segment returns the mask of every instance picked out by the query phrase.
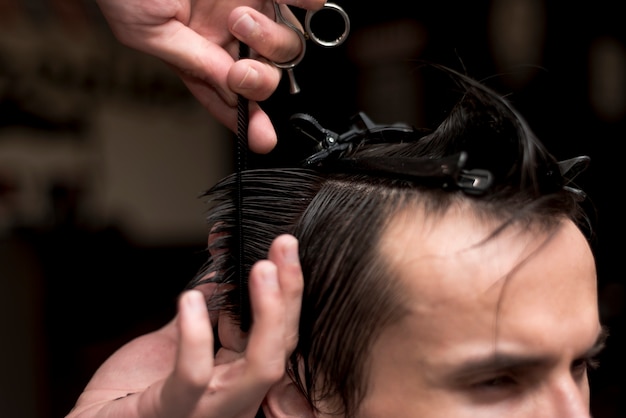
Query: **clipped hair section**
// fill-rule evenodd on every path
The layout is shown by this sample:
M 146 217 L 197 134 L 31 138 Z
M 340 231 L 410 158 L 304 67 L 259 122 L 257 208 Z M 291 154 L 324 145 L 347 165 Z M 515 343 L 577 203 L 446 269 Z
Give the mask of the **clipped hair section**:
M 446 67 L 434 64 L 434 68 L 445 73 L 460 90 L 461 97 L 444 120 L 422 145 L 437 148 L 441 145 L 449 152 L 456 150 L 467 152 L 468 156 L 466 167 L 490 170 L 494 177 L 494 189 L 499 191 L 510 190 L 512 194 L 522 192 L 536 197 L 541 195 L 559 191 L 565 183 L 555 158 L 538 139 L 523 116 L 517 111 L 508 99 L 481 83 L 465 75 Z
M 565 188 L 579 199 L 585 195 L 571 183 L 579 168 L 587 167 L 588 157 L 576 157 L 577 170 L 566 170 L 537 138 L 525 119 L 507 99 L 482 83 L 445 66 L 430 63 L 429 67 L 452 82 L 452 88 L 446 90 L 456 91 L 456 97 L 440 122 L 434 129 L 415 128 L 404 124 L 378 125 L 361 113 L 354 116 L 351 127 L 344 133 L 335 133 L 323 127 L 308 115 L 294 115 L 297 129 L 306 137 L 315 139 L 318 143 L 318 150 L 304 162 L 309 166 L 329 174 L 351 173 L 374 177 L 386 177 L 395 180 L 407 180 L 409 185 L 451 190 L 460 189 L 468 194 L 483 196 L 487 200 L 515 197 L 527 201 L 549 194 L 558 193 Z

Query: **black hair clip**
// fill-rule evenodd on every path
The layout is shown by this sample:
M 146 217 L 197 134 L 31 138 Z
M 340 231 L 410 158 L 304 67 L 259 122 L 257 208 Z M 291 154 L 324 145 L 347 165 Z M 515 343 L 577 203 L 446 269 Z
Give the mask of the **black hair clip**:
M 364 143 L 398 143 L 417 140 L 424 136 L 425 132 L 405 124 L 383 125 L 375 124 L 364 113 L 360 112 L 352 118 L 351 128 L 343 134 L 338 134 L 323 127 L 310 115 L 300 113 L 291 117 L 293 125 L 303 135 L 317 143 L 317 151 L 301 163 L 305 167 L 312 167 L 335 171 L 368 174 L 417 180 L 424 184 L 431 184 L 445 189 L 458 188 L 469 194 L 478 195 L 487 191 L 493 182 L 492 173 L 486 170 L 478 169 L 464 170 L 468 154 L 464 152 L 443 158 L 371 157 L 343 158 L 343 154 L 354 146 Z
M 485 193 L 493 183 L 493 176 L 490 171 L 481 169 L 463 169 L 467 158 L 467 152 L 460 153 L 442 158 L 429 158 L 425 157 L 419 158 L 393 157 L 386 158 L 376 157 L 345 158 L 339 160 L 334 164 L 339 166 L 346 171 L 398 177 L 411 180 L 417 180 L 423 184 L 428 184 L 445 189 L 458 188 L 471 195 L 479 195 Z
M 579 200 L 583 201 L 586 197 L 586 193 L 578 188 L 572 187 L 573 181 L 579 174 L 586 170 L 590 163 L 590 157 L 585 155 L 557 162 L 557 165 L 564 182 L 563 188 L 577 196 Z
M 301 163 L 305 167 L 315 166 L 329 158 L 333 159 L 340 158 L 343 152 L 362 142 L 373 143 L 396 143 L 408 140 L 411 134 L 420 134 L 418 130 L 411 126 L 404 124 L 382 125 L 373 123 L 362 111 L 351 118 L 351 127 L 344 134 L 339 134 L 323 127 L 319 122 L 310 115 L 302 113 L 294 114 L 291 118 L 292 126 L 305 137 L 313 140 L 317 145 L 316 152 Z

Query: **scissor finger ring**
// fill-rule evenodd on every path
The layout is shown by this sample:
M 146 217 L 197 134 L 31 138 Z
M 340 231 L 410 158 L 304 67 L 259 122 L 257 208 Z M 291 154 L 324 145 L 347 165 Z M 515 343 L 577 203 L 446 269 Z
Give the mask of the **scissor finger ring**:
M 273 62 L 275 66 L 279 68 L 286 69 L 290 69 L 294 67 L 299 64 L 302 60 L 306 52 L 306 45 L 307 35 L 299 29 L 291 22 L 283 16 L 278 3 L 274 2 L 274 6 L 276 17 L 276 21 L 284 24 L 287 26 L 299 36 L 301 43 L 301 50 L 298 56 L 292 60 L 287 62 L 279 63 Z
M 336 4 L 327 2 L 322 9 L 315 11 L 308 10 L 305 17 L 305 32 L 309 38 L 319 45 L 326 47 L 333 47 L 341 45 L 346 39 L 350 30 L 350 20 L 345 10 Z M 330 10 L 338 13 L 343 20 L 344 29 L 340 36 L 334 40 L 328 41 L 322 39 L 315 35 L 314 31 L 311 28 L 311 24 L 314 14 L 324 10 Z
M 296 82 L 293 72 L 293 68 L 301 62 L 306 52 L 306 40 L 310 39 L 320 46 L 329 47 L 334 47 L 343 43 L 349 34 L 350 28 L 350 21 L 346 12 L 339 6 L 333 3 L 326 3 L 321 10 L 314 11 L 308 10 L 305 16 L 305 31 L 303 32 L 297 27 L 283 16 L 278 3 L 274 2 L 275 13 L 277 22 L 285 24 L 299 36 L 301 43 L 301 50 L 297 57 L 290 61 L 281 63 L 273 62 L 275 66 L 282 69 L 286 69 L 290 80 L 290 92 L 293 94 L 298 93 L 300 89 Z M 323 10 L 329 10 L 338 13 L 343 20 L 344 28 L 343 32 L 338 38 L 329 41 L 317 37 L 311 27 L 311 23 L 315 14 Z

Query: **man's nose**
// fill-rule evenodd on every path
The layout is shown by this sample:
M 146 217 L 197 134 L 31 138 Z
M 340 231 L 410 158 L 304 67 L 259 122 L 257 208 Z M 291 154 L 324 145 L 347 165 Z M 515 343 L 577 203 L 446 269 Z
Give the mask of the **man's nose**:
M 587 382 L 582 383 L 578 382 L 570 376 L 560 378 L 553 380 L 545 386 L 542 395 L 542 402 L 540 407 L 544 411 L 539 411 L 537 416 L 555 418 L 590 418 L 589 401 L 589 391 Z

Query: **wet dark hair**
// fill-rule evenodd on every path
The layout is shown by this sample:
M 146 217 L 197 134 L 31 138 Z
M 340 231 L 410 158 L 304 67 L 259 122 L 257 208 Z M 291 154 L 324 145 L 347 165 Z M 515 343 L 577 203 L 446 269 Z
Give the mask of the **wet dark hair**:
M 427 214 L 442 214 L 455 203 L 468 201 L 475 214 L 500 221 L 495 234 L 512 224 L 539 225 L 549 230 L 567 218 L 581 225 L 589 225 L 579 202 L 584 196 L 564 173 L 569 168 L 586 164 L 587 158 L 571 160 L 569 165 L 558 162 L 537 139 L 527 124 L 508 101 L 477 81 L 448 68 L 433 66 L 449 76 L 459 94 L 459 99 L 439 125 L 431 131 L 412 129 L 368 129 L 351 139 L 337 152 L 324 152 L 305 167 L 300 166 L 250 170 L 226 178 L 205 193 L 210 205 L 207 224 L 219 237 L 209 243 L 215 254 L 189 287 L 208 281 L 227 284 L 225 293 L 208 301 L 210 309 L 226 310 L 235 318 L 240 319 L 246 292 L 239 280 L 240 265 L 246 278 L 253 263 L 266 257 L 271 241 L 280 234 L 290 233 L 298 238 L 305 283 L 298 345 L 291 359 L 291 368 L 302 371 L 291 376 L 314 408 L 324 401 L 337 413 L 353 417 L 367 389 L 367 361 L 370 348 L 384 327 L 406 314 L 400 299 L 401 292 L 378 248 L 378 243 L 388 224 L 399 212 L 422 205 Z M 238 226 L 237 201 L 238 180 L 243 187 L 241 218 L 245 260 L 238 260 Z M 487 173 L 490 181 L 478 190 L 472 188 L 474 173 Z

